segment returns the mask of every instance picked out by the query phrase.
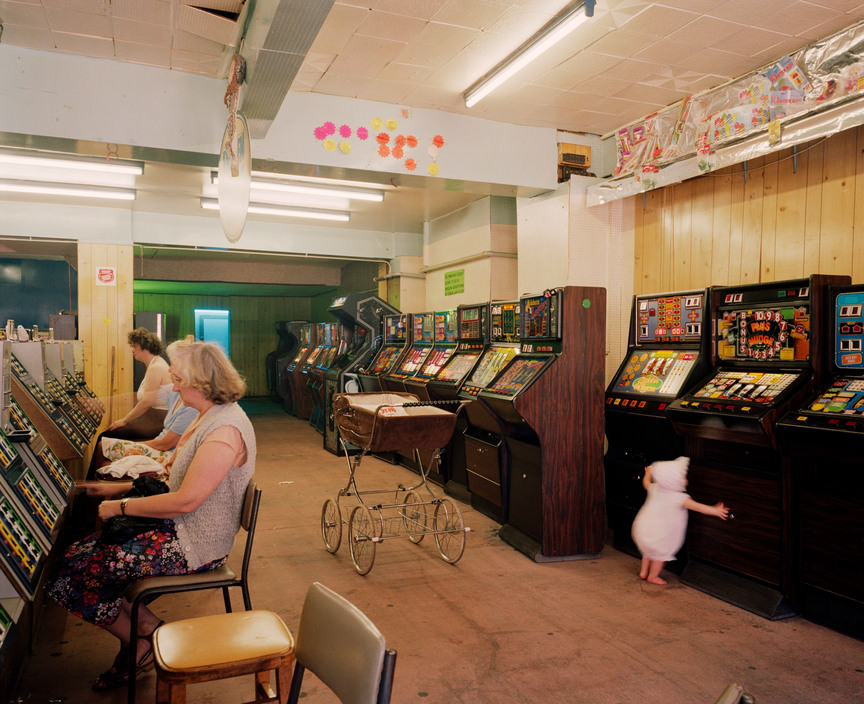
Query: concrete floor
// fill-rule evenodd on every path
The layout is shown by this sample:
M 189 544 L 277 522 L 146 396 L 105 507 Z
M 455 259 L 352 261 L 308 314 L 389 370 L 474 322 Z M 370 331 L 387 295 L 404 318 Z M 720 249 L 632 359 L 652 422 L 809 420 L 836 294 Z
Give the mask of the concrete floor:
M 771 622 L 680 584 L 672 573 L 668 587 L 648 586 L 637 577 L 639 561 L 608 546 L 595 559 L 536 564 L 498 539 L 499 524 L 461 503 L 466 526 L 470 526 L 465 554 L 454 567 L 438 557 L 432 535 L 416 545 L 401 537 L 378 544 L 374 567 L 365 578 L 355 573 L 345 541 L 334 556 L 325 551 L 320 534 L 321 503 L 344 485 L 348 475 L 345 459 L 323 451 L 321 437 L 307 424 L 266 403 L 253 406 L 259 451 L 256 478 L 264 493 L 251 572 L 253 605 L 278 612 L 295 630 L 305 592 L 311 581 L 321 581 L 354 602 L 376 623 L 397 653 L 393 703 L 502 704 L 711 704 L 730 682 L 740 682 L 759 704 L 851 703 L 864 701 L 864 643 L 798 618 Z M 43 605 L 33 655 L 25 664 L 13 702 L 124 702 L 125 691 L 96 694 L 89 689 L 94 676 L 109 665 L 116 649 L 114 638 L 50 604 Z M 153 606 L 167 620 L 222 611 L 220 593 L 165 596 Z M 416 482 L 417 474 L 366 456 L 357 473 L 360 489 L 383 489 Z M 189 690 L 189 704 L 245 701 L 252 698 L 251 677 L 193 686 Z M 337 701 L 320 683 L 307 674 L 303 701 L 324 704 Z M 154 677 L 151 672 L 139 681 L 138 702 L 154 702 Z

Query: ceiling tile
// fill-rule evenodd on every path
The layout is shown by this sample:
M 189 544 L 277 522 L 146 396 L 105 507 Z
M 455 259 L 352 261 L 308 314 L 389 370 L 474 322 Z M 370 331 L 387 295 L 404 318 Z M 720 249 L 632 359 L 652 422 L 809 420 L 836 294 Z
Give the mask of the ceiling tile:
M 160 46 L 115 40 L 115 47 L 116 57 L 130 62 L 163 68 L 171 68 L 171 51 L 170 46 Z
M 417 36 L 417 42 L 422 45 L 435 47 L 446 53 L 460 51 L 468 46 L 478 34 L 477 30 L 451 26 L 435 22 L 429 22 Z
M 221 56 L 225 49 L 224 45 L 214 41 L 177 29 L 174 34 L 173 48 L 180 51 L 213 56 Z
M 746 27 L 748 25 L 707 16 L 701 16 L 681 28 L 669 33 L 667 37 L 674 41 L 697 46 L 704 46 L 709 42 L 713 44 L 727 40 Z
M 30 27 L 48 29 L 48 24 L 46 15 L 42 6 L 17 2 L 0 2 L 0 18 L 3 24 L 11 25 L 30 26 Z M 10 41 L 7 35 L 3 41 L 7 43 Z
M 122 18 L 155 24 L 170 25 L 172 14 L 172 2 L 160 0 L 111 0 L 111 15 L 115 18 Z
M 404 44 L 400 42 L 372 37 L 365 37 L 354 35 L 344 49 L 331 64 L 329 71 L 354 75 L 374 75 L 379 71 L 389 62 L 395 59 L 404 48 Z
M 698 14 L 693 12 L 675 9 L 652 4 L 631 18 L 627 22 L 620 25 L 621 31 L 634 32 L 640 34 L 648 34 L 658 37 L 664 37 L 698 18 Z
M 172 32 L 168 26 L 152 24 L 116 17 L 112 21 L 115 39 L 119 41 L 153 45 L 170 48 L 172 44 Z
M 316 37 L 311 46 L 310 51 L 336 54 L 341 51 L 353 34 L 371 12 L 368 8 L 354 7 L 348 7 L 337 2 L 331 9 L 323 26 Z
M 485 2 L 481 0 L 449 0 L 432 17 L 433 21 L 481 30 L 487 30 L 506 14 L 506 7 L 494 2 Z
M 101 58 L 114 58 L 114 45 L 113 40 L 109 38 L 54 31 L 53 35 L 56 48 L 60 51 L 85 56 Z
M 366 13 L 365 17 L 356 29 L 358 35 L 395 40 L 406 43 L 412 40 L 428 24 L 426 21 L 401 15 L 377 11 L 371 11 Z
M 58 8 L 69 9 L 84 13 L 98 15 L 109 15 L 110 3 L 100 0 L 42 0 L 42 4 L 47 8 Z
M 637 33 L 626 30 L 620 30 L 607 34 L 590 45 L 591 51 L 618 57 L 625 57 L 632 56 L 639 48 L 649 46 L 658 40 L 654 35 Z
M 447 0 L 363 0 L 362 5 L 374 10 L 380 10 L 426 20 L 431 19 L 435 13 L 439 11 L 442 6 L 446 4 Z
M 9 45 L 23 48 L 39 50 L 50 50 L 55 48 L 54 43 L 53 34 L 47 29 L 11 24 L 5 24 L 3 31 L 3 42 Z
M 52 31 L 106 38 L 110 40 L 113 33 L 110 18 L 104 14 L 98 14 L 86 13 L 71 9 L 52 7 L 46 7 L 45 11 L 47 16 L 49 25 Z

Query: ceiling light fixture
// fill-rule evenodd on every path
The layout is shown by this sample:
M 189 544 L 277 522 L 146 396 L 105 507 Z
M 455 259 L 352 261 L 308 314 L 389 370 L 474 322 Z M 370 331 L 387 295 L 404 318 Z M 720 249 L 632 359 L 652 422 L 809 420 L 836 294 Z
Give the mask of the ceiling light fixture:
M 2 151 L 0 155 L 0 164 L 9 164 L 44 168 L 52 170 L 57 169 L 62 169 L 130 175 L 139 175 L 143 173 L 143 165 L 138 162 L 131 161 L 109 160 L 97 158 L 77 158 L 59 157 Z
M 350 213 L 342 211 L 283 206 L 263 203 L 249 202 L 248 213 L 252 214 L 273 215 L 281 217 L 286 217 L 312 219 L 340 222 L 350 222 Z M 200 198 L 200 204 L 203 209 L 214 210 L 219 210 L 218 200 L 211 198 Z
M 88 185 L 52 183 L 37 181 L 21 181 L 10 179 L 0 179 L 0 192 L 47 195 L 70 196 L 75 197 L 120 200 L 133 200 L 137 197 L 135 189 Z
M 393 190 L 398 187 L 390 183 L 382 183 L 366 181 L 360 181 L 311 176 L 307 176 L 261 171 L 251 171 L 252 178 L 269 179 L 277 179 L 281 181 L 296 182 L 315 184 L 320 184 L 326 186 L 345 186 L 351 188 L 364 188 L 376 190 Z
M 278 193 L 307 195 L 328 198 L 336 198 L 374 202 L 383 202 L 385 193 L 381 190 L 373 190 L 362 188 L 330 187 L 286 181 L 281 179 L 258 177 L 253 177 L 251 183 L 251 189 L 255 191 L 269 191 Z M 211 180 L 214 185 L 218 185 L 218 174 L 214 171 L 211 175 Z
M 594 14 L 595 0 L 581 0 L 565 9 L 502 61 L 494 67 L 465 91 L 463 97 L 466 108 L 470 108 L 481 100 L 569 34 Z

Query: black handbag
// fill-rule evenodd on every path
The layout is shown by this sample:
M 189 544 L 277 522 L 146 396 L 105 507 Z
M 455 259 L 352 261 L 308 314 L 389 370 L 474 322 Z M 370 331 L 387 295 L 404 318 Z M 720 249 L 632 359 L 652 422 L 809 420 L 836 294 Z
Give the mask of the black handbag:
M 105 522 L 102 529 L 100 541 L 105 544 L 119 545 L 136 536 L 159 527 L 165 519 L 159 518 L 120 515 L 112 517 Z M 134 479 L 132 488 L 125 494 L 123 498 L 130 498 L 156 495 L 169 492 L 169 488 L 165 482 L 151 476 L 142 476 Z

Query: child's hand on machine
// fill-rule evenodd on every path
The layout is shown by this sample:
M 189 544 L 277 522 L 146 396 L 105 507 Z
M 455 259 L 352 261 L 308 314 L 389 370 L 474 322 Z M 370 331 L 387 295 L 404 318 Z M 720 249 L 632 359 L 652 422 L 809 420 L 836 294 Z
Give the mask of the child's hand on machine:
M 730 517 L 730 509 L 725 506 L 723 502 L 719 502 L 712 507 L 716 516 L 724 520 Z

